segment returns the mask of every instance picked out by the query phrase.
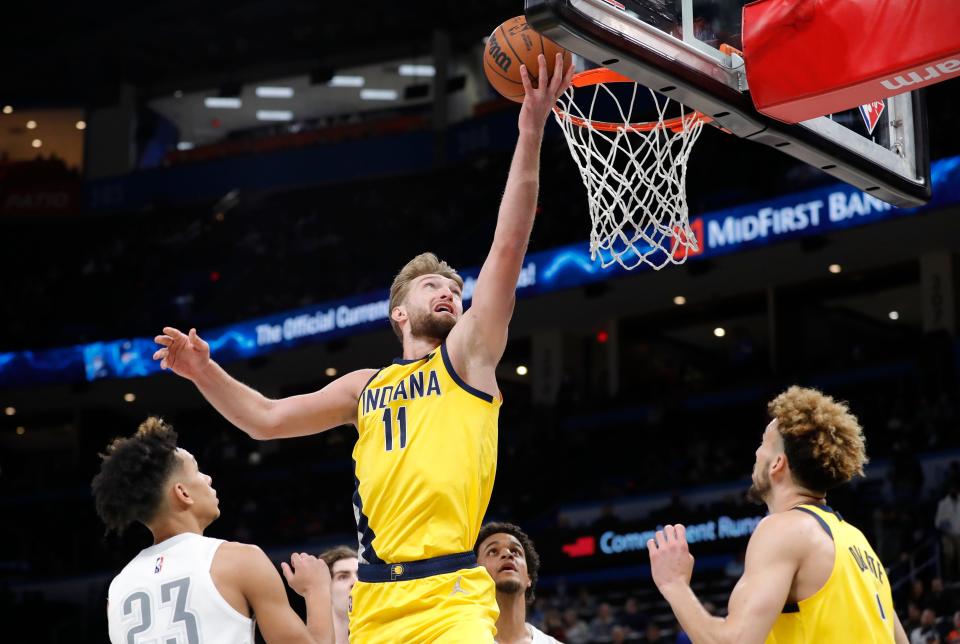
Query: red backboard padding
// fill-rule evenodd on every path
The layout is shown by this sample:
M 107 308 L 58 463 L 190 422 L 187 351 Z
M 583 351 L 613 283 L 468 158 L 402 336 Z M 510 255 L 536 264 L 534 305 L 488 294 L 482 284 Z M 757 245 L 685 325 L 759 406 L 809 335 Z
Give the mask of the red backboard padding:
M 852 108 L 880 99 L 960 76 L 960 0 L 758 0 L 743 8 L 743 48 L 746 75 L 754 104 L 759 112 L 788 123 L 793 123 Z

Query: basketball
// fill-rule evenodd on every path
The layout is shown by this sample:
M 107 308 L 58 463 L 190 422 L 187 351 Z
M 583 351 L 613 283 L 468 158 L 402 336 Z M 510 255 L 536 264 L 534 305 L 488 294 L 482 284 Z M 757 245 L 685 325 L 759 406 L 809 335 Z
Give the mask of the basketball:
M 556 53 L 564 54 L 564 68 L 571 64 L 572 57 L 570 53 L 537 32 L 527 23 L 525 16 L 521 15 L 510 19 L 498 26 L 490 35 L 485 48 L 483 65 L 486 76 L 493 87 L 504 97 L 517 102 L 523 102 L 524 92 L 520 74 L 520 67 L 523 63 L 527 66 L 533 86 L 537 86 L 539 70 L 538 57 L 543 52 L 550 72 L 554 69 Z

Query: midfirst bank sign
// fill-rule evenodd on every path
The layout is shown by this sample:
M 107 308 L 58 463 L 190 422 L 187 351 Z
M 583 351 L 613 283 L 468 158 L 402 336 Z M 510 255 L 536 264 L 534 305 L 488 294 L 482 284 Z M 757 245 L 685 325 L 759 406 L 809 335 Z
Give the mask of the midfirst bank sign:
M 747 245 L 768 243 L 777 238 L 811 234 L 858 225 L 872 219 L 884 219 L 894 210 L 891 205 L 870 195 L 858 191 L 842 188 L 827 192 L 820 191 L 801 201 L 781 200 L 755 209 L 738 208 L 692 219 L 691 225 L 697 236 L 703 257 L 717 254 Z

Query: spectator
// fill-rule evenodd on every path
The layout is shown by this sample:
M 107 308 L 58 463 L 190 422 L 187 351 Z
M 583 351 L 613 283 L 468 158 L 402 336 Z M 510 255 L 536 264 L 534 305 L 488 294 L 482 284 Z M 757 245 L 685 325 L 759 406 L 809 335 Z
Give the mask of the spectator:
M 942 578 L 932 578 L 930 584 L 930 591 L 928 595 L 927 602 L 934 610 L 937 615 L 945 616 L 951 614 L 955 608 L 955 598 L 952 592 L 946 589 Z
M 590 630 L 592 639 L 603 642 L 607 642 L 611 641 L 613 628 L 617 623 L 613 615 L 611 607 L 608 603 L 604 602 L 598 606 L 596 617 L 592 620 Z
M 934 523 L 940 533 L 943 556 L 943 577 L 952 581 L 960 579 L 958 572 L 960 568 L 960 499 L 958 495 L 960 488 L 957 481 L 951 481 L 947 493 L 939 502 L 937 509 Z
M 564 634 L 562 638 L 569 644 L 587 644 L 590 639 L 590 630 L 587 624 L 579 618 L 577 611 L 573 608 L 567 608 L 563 614 Z
M 936 616 L 934 612 L 931 608 L 925 608 L 922 612 L 920 620 L 920 625 L 913 629 L 910 635 L 910 644 L 939 644 L 940 638 L 936 626 Z
M 650 621 L 647 625 L 645 635 L 646 637 L 645 642 L 648 644 L 668 644 L 668 640 L 662 633 L 660 626 L 655 621 Z
M 627 641 L 627 630 L 624 626 L 617 625 L 612 628 L 611 633 L 611 637 L 609 641 L 613 644 L 621 644 Z
M 948 644 L 960 644 L 960 611 L 956 611 L 953 615 L 949 630 L 945 638 L 945 642 Z
M 903 623 L 904 629 L 907 634 L 912 633 L 914 629 L 920 626 L 921 611 L 919 607 L 919 604 L 912 600 L 908 603 L 907 614 L 907 618 Z
M 648 621 L 648 616 L 639 609 L 639 603 L 635 597 L 630 597 L 626 601 L 622 612 L 618 621 L 628 629 L 628 635 L 632 636 L 641 633 L 645 628 Z

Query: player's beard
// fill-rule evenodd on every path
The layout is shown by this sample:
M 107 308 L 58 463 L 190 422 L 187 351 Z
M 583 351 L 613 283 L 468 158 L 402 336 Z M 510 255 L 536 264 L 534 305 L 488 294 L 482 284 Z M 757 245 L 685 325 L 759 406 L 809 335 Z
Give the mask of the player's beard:
M 455 318 L 441 314 L 439 315 L 429 311 L 418 311 L 411 314 L 410 319 L 410 332 L 413 337 L 435 339 L 443 342 L 457 322 Z
M 511 579 L 500 581 L 496 582 L 496 591 L 505 594 L 517 594 L 523 592 L 523 586 L 519 581 Z
M 752 483 L 747 492 L 747 500 L 759 505 L 766 505 L 765 497 L 768 495 L 772 487 L 772 485 L 768 471 L 769 463 L 760 468 L 760 472 Z

